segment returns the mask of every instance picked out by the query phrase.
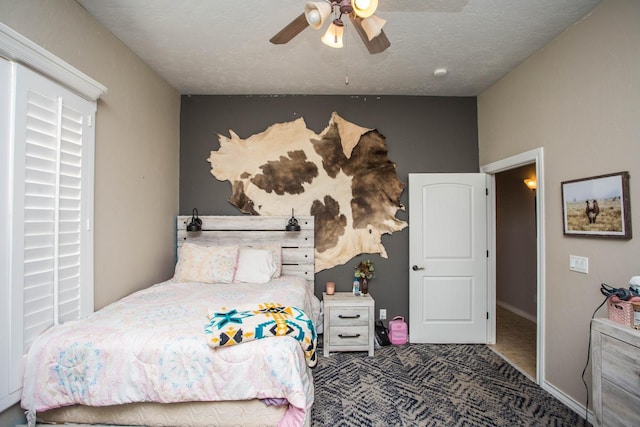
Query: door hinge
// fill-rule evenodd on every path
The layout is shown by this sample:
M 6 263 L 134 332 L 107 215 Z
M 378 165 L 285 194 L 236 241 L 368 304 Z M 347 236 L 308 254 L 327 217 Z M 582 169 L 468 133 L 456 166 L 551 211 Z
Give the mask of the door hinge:
M 488 188 L 485 188 L 486 197 L 487 196 L 489 195 Z
M 489 258 L 489 250 L 487 250 L 486 253 L 486 257 Z
M 88 117 L 87 123 L 88 127 L 92 127 L 93 123 L 93 117 L 94 116 L 90 115 Z
M 489 317 L 489 312 L 487 312 L 486 314 L 486 318 L 488 321 Z

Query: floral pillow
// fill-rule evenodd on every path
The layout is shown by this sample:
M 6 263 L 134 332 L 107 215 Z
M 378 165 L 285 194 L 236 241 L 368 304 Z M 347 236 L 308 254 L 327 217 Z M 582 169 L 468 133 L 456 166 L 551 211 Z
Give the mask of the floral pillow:
M 178 261 L 175 269 L 174 280 L 181 282 L 224 283 L 232 283 L 234 278 L 239 250 L 239 246 L 202 246 L 190 243 L 184 243 L 181 248 Z

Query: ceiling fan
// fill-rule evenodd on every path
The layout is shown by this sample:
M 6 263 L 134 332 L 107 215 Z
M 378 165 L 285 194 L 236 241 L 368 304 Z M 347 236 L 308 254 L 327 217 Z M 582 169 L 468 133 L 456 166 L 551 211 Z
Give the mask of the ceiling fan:
M 370 53 L 375 54 L 382 52 L 391 45 L 382 28 L 387 21 L 374 15 L 379 0 L 322 0 L 324 1 L 307 2 L 303 13 L 296 18 L 269 40 L 274 44 L 286 44 L 292 39 L 309 26 L 315 30 L 320 29 L 333 13 L 334 18 L 321 39 L 327 45 L 336 48 L 344 47 L 342 40 L 344 28 L 343 16 L 347 15 Z

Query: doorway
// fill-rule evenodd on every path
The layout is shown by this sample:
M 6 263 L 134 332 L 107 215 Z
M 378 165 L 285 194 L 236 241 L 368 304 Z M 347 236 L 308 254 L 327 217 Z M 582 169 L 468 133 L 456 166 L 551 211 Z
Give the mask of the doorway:
M 496 217 L 496 342 L 490 347 L 511 364 L 533 380 L 536 376 L 536 334 L 537 312 L 536 249 L 536 189 L 529 186 L 536 180 L 535 162 L 534 163 L 495 173 Z
M 490 261 L 488 278 L 489 288 L 488 305 L 495 321 L 489 324 L 489 342 L 495 345 L 497 336 L 497 326 L 502 326 L 498 314 L 505 314 L 504 308 L 511 308 L 506 312 L 516 312 L 520 319 L 535 320 L 535 372 L 532 376 L 538 385 L 542 385 L 544 381 L 544 264 L 544 181 L 543 148 L 538 148 L 481 167 L 481 171 L 489 174 L 488 226 L 490 255 Z M 523 291 L 522 300 L 511 300 L 512 296 L 505 296 L 503 290 L 498 291 L 498 281 L 506 278 L 507 282 L 511 276 L 505 274 L 504 267 L 506 263 L 507 269 L 518 270 L 507 264 L 522 262 L 517 260 L 519 255 L 497 250 L 499 244 L 504 246 L 504 242 L 499 242 L 498 234 L 507 234 L 507 239 L 520 235 L 520 230 L 511 230 L 500 228 L 509 226 L 510 222 L 498 216 L 498 204 L 509 204 L 509 200 L 498 200 L 501 196 L 497 190 L 500 181 L 506 178 L 534 170 L 537 186 L 535 193 L 522 193 L 533 198 L 535 245 L 534 251 L 535 261 L 525 274 L 530 279 L 535 276 L 535 284 L 527 291 Z M 524 190 L 531 191 L 524 187 L 524 179 L 518 183 Z M 508 282 L 499 284 L 510 291 Z M 535 317 L 530 315 L 530 311 L 535 311 Z M 518 368 L 516 362 L 507 360 Z M 532 299 L 535 304 L 532 308 Z

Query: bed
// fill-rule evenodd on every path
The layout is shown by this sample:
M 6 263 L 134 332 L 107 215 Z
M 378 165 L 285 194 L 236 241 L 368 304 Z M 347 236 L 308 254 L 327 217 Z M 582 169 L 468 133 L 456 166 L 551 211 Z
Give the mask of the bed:
M 315 363 L 315 326 L 320 324 L 320 304 L 314 293 L 314 217 L 298 217 L 301 231 L 285 232 L 288 217 L 202 216 L 202 231 L 195 233 L 185 231 L 190 217 L 177 218 L 177 245 L 180 254 L 174 278 L 130 295 L 94 313 L 85 319 L 68 323 L 49 329 L 33 344 L 27 356 L 21 405 L 28 411 L 28 421 L 73 423 L 164 426 L 309 425 L 314 390 L 311 369 Z M 295 314 L 296 320 L 286 321 L 294 333 L 261 339 L 265 328 L 254 330 L 248 320 L 264 326 L 262 315 L 274 320 L 283 311 Z M 230 313 L 242 314 L 244 333 L 211 335 L 211 325 L 219 326 L 226 322 L 233 332 L 239 329 Z M 207 269 L 190 269 L 186 259 L 193 259 L 190 251 L 217 260 Z M 228 275 L 229 259 L 235 259 L 231 281 Z M 270 268 L 268 281 L 260 272 L 265 264 Z M 296 322 L 306 326 L 305 334 L 299 333 Z M 230 346 L 229 339 L 239 342 Z M 200 279 L 202 272 L 208 280 Z

